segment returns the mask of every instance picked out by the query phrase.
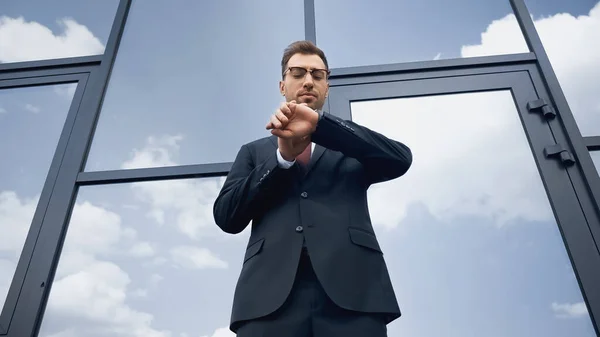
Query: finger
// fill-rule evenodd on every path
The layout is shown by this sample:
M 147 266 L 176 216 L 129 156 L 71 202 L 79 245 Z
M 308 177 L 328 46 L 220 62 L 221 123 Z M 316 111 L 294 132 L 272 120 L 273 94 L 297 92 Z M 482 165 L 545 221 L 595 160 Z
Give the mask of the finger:
M 274 129 L 270 131 L 272 132 L 270 133 L 280 138 L 287 139 L 293 138 L 293 134 L 288 130 Z
M 281 123 L 277 117 L 276 115 L 272 115 L 270 121 L 274 128 L 281 128 Z
M 289 122 L 289 120 L 287 116 L 281 111 L 283 110 L 279 110 L 276 114 L 276 116 L 280 122 L 281 122 L 283 126 L 286 126 Z
M 293 113 L 292 112 L 289 106 L 288 107 L 288 103 L 285 103 L 280 107 L 279 111 L 281 111 L 284 115 L 289 116 Z
M 289 101 L 291 102 L 287 102 L 287 108 L 291 111 L 289 112 L 293 113 L 295 112 L 296 102 L 294 101 Z

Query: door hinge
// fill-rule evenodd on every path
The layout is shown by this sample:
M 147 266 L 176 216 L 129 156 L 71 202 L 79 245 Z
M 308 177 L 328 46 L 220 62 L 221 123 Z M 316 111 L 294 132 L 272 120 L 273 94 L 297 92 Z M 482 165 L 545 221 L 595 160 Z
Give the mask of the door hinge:
M 556 113 L 552 107 L 542 98 L 537 100 L 531 101 L 527 103 L 527 109 L 531 112 L 541 113 L 546 119 L 552 119 L 556 117 Z
M 548 146 L 544 148 L 544 155 L 548 158 L 554 157 L 558 157 L 565 166 L 571 166 L 575 164 L 575 160 L 571 153 L 567 150 L 560 144 L 556 144 L 554 145 Z

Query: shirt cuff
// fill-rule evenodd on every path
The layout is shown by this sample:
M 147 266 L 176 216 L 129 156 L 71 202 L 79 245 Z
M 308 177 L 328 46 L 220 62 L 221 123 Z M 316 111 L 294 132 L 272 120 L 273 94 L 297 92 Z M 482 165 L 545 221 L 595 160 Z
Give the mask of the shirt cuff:
M 277 156 L 278 166 L 281 168 L 285 169 L 289 169 L 291 167 L 295 164 L 295 160 L 290 162 L 290 161 L 285 160 L 282 156 L 279 150 L 279 149 L 276 150 Z

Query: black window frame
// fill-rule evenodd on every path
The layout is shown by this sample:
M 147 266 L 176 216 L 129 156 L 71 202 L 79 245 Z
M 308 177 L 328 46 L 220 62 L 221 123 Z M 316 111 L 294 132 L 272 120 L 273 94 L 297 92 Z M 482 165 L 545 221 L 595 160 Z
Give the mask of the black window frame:
M 0 88 L 52 84 L 74 78 L 79 84 L 44 187 L 14 278 L 6 301 L 14 304 L 0 318 L 0 336 L 19 337 L 37 335 L 43 316 L 76 196 L 80 186 L 160 180 L 225 176 L 230 170 L 232 162 L 123 170 L 88 172 L 83 171 L 110 77 L 133 0 L 120 0 L 103 55 L 0 64 Z M 452 59 L 331 69 L 331 82 L 337 86 L 371 82 L 375 83 L 421 78 L 474 76 L 478 74 L 504 73 L 527 70 L 539 98 L 544 99 L 556 114 L 556 118 L 547 121 L 556 139 L 573 155 L 576 165 L 566 168 L 575 194 L 566 203 L 578 202 L 588 227 L 588 232 L 578 232 L 580 242 L 595 242 L 595 252 L 587 250 L 589 256 L 578 254 L 572 256 L 574 264 L 592 272 L 582 274 L 580 278 L 586 300 L 592 309 L 590 313 L 597 335 L 599 330 L 594 314 L 599 315 L 600 300 L 595 291 L 589 289 L 589 285 L 597 276 L 600 266 L 593 264 L 599 252 L 600 228 L 600 178 L 592 161 L 589 151 L 600 149 L 600 129 L 598 136 L 582 137 L 571 111 L 523 0 L 505 0 L 510 2 L 530 52 L 526 53 L 458 59 Z M 317 43 L 314 0 L 304 0 L 305 39 Z M 70 132 L 66 132 L 69 121 L 73 123 Z M 338 98 L 329 96 L 328 105 Z M 576 249 L 571 242 L 568 250 Z M 43 242 L 36 239 L 44 236 Z M 13 320 L 8 324 L 8 317 Z

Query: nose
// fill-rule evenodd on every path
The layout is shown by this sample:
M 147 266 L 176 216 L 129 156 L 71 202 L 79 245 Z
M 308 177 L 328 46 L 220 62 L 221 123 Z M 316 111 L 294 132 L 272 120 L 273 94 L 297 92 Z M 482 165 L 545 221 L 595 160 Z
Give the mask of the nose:
M 311 88 L 314 86 L 314 82 L 311 74 L 307 72 L 304 78 L 303 85 L 303 87 L 307 88 Z

